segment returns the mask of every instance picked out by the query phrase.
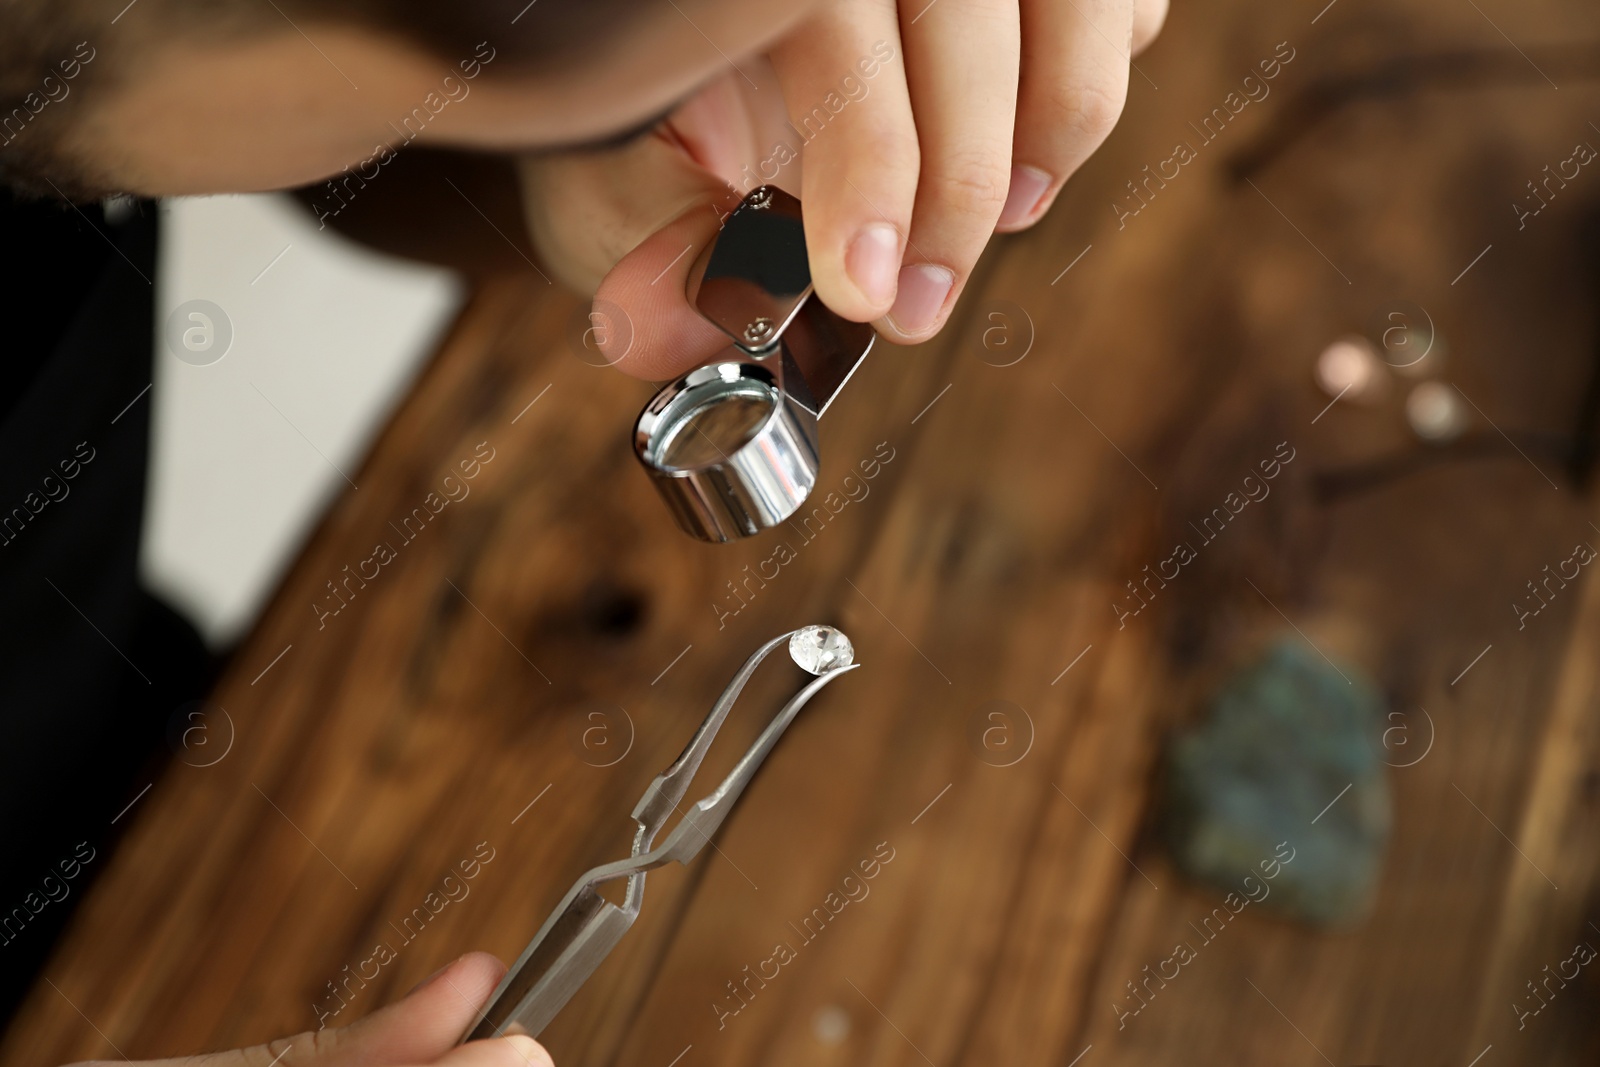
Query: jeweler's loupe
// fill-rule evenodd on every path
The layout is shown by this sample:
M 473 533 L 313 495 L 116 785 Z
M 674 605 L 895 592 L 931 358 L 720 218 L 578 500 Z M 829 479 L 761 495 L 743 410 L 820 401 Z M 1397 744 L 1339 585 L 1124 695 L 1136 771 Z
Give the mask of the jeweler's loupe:
M 732 344 L 712 360 L 659 390 L 636 420 L 633 448 L 682 528 L 694 537 L 713 542 L 730 542 L 783 522 L 802 505 L 815 484 L 820 463 L 816 423 L 869 350 L 876 336 L 869 324 L 850 322 L 829 311 L 813 293 L 798 199 L 771 185 L 753 190 L 728 217 L 720 233 L 690 271 L 687 296 L 701 314 L 727 334 Z

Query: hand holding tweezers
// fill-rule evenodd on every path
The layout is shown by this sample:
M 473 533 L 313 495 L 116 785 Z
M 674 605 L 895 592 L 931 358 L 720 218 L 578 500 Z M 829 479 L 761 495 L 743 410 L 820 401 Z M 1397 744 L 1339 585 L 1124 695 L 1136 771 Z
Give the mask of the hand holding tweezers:
M 723 692 L 683 753 L 649 785 L 631 814 L 637 825 L 630 857 L 593 868 L 578 879 L 500 983 L 466 1041 L 522 1033 L 536 1038 L 618 943 L 639 914 L 647 871 L 674 862 L 687 864 L 715 834 L 770 751 L 804 705 L 829 682 L 855 668 L 852 664 L 827 665 L 785 704 L 715 791 L 695 803 L 658 848 L 653 841 L 680 803 L 717 732 L 750 677 L 767 655 L 802 631 L 796 630 L 768 641 L 746 661 Z M 628 882 L 621 907 L 604 899 L 594 888 L 600 883 L 625 878 Z

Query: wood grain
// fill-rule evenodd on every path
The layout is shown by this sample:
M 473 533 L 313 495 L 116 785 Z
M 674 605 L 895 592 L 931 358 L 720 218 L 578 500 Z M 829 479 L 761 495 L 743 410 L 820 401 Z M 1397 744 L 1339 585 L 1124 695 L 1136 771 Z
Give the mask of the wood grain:
M 859 495 L 837 513 L 739 546 L 701 546 L 677 535 L 629 455 L 625 431 L 649 388 L 580 361 L 563 338 L 578 304 L 533 278 L 487 282 L 307 549 L 216 694 L 238 731 L 228 758 L 206 769 L 174 764 L 135 810 L 133 827 L 0 1048 L 7 1064 L 166 1055 L 239 1045 L 315 1026 L 329 989 L 384 941 L 398 954 L 331 1022 L 359 1017 L 470 947 L 514 956 L 579 871 L 626 852 L 633 800 L 679 750 L 738 661 L 769 635 L 815 620 L 841 624 L 866 667 L 830 690 L 795 724 L 715 843 L 690 869 L 652 874 L 642 919 L 545 1036 L 560 1064 L 774 1063 L 1435 1063 L 1593 1063 L 1595 978 L 1588 974 L 1519 1031 L 1510 1003 L 1596 921 L 1600 592 L 1587 574 L 1520 631 L 1507 605 L 1600 520 L 1567 462 L 1595 366 L 1599 174 L 1585 174 L 1520 232 L 1507 205 L 1600 114 L 1584 40 L 1600 40 L 1595 16 L 1573 1 L 1493 14 L 1562 89 L 1520 68 L 1480 12 L 1435 2 L 1384 13 L 1347 0 L 1324 15 L 1240 0 L 1176 10 L 1164 40 L 1139 62 L 1125 122 L 1036 231 L 995 242 L 946 334 L 920 349 L 879 348 L 825 419 L 823 486 Z M 1405 726 L 1390 777 L 1397 817 L 1374 914 L 1352 930 L 1318 931 L 1254 912 L 1242 916 L 1135 1017 L 1118 1021 L 1126 990 L 1219 901 L 1172 870 L 1153 831 L 1161 745 L 1227 673 L 1276 635 L 1295 634 L 1375 679 Z M 1367 331 L 1402 299 L 1424 307 L 1442 339 L 1436 371 L 1477 406 L 1463 443 L 1429 451 L 1404 428 L 1402 376 L 1377 403 L 1333 405 L 1311 385 L 1311 360 L 1335 336 Z M 1124 627 L 1111 604 L 1281 441 L 1296 451 L 1274 488 Z M 1271 86 L 1131 219 L 1110 207 L 1284 40 L 1296 53 Z M 778 672 L 752 688 L 706 765 L 707 780 L 731 763 L 790 680 Z M 403 921 L 481 841 L 494 852 L 469 889 L 408 939 Z M 803 919 L 880 847 L 893 851 L 859 898 L 808 939 Z M 481 447 L 494 455 L 411 541 L 395 528 Z M 1396 63 L 1467 52 L 1494 57 L 1464 76 L 1361 80 Z M 333 617 L 313 607 L 383 540 L 397 555 Z M 973 740 L 1003 700 L 1022 757 L 1007 767 Z M 797 949 L 775 980 L 729 993 L 780 942 Z M 771 580 L 748 578 L 782 540 L 796 556 Z M 610 748 L 579 740 L 598 721 Z

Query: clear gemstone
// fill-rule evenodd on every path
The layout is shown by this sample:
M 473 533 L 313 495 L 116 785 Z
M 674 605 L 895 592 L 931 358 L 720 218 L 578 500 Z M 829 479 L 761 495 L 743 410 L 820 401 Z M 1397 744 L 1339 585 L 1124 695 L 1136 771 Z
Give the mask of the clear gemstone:
M 799 630 L 792 635 L 789 642 L 789 653 L 796 664 L 811 674 L 820 675 L 852 664 L 854 651 L 851 643 L 847 636 L 833 627 L 822 625 L 812 625 Z

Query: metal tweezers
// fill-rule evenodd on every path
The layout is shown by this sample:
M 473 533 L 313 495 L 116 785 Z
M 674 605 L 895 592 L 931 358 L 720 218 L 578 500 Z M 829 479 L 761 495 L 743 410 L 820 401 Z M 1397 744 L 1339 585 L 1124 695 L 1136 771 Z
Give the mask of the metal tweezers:
M 655 837 L 678 806 L 731 707 L 761 662 L 799 630 L 769 640 L 746 661 L 725 689 L 683 753 L 649 785 L 631 814 L 638 826 L 629 858 L 592 868 L 578 879 L 497 987 L 489 1003 L 464 1041 L 525 1033 L 536 1038 L 610 953 L 638 916 L 647 871 L 674 862 L 688 864 L 714 835 L 773 747 L 804 705 L 829 682 L 859 666 L 855 664 L 827 669 L 804 686 L 781 709 L 714 792 L 693 804 L 660 847 L 652 848 Z M 626 877 L 625 900 L 620 907 L 604 899 L 595 889 L 598 884 Z

